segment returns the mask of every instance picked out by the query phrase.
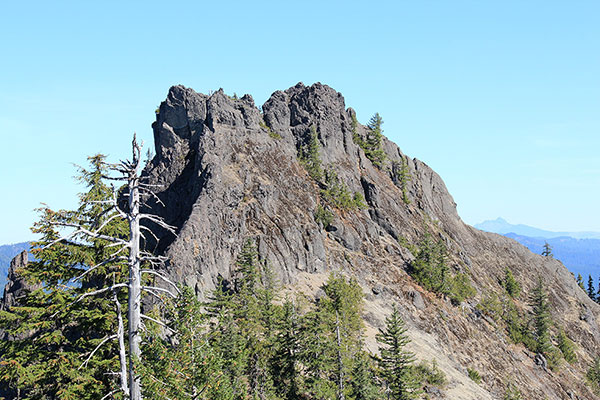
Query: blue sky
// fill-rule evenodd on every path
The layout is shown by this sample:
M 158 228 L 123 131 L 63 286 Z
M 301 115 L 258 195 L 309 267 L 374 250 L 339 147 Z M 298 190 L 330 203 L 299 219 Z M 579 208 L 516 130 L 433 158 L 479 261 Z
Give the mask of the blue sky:
M 501 216 L 514 223 L 523 223 L 551 230 L 600 230 L 600 214 L 597 207 L 600 191 L 600 1 L 379 1 L 377 2 L 325 1 L 282 2 L 108 2 L 5 2 L 1 15 L 2 57 L 0 64 L 0 166 L 2 187 L 0 244 L 32 239 L 29 228 L 37 216 L 32 210 L 44 201 L 54 208 L 73 207 L 78 187 L 73 183 L 74 163 L 84 163 L 87 155 L 104 152 L 114 160 L 128 156 L 127 149 L 134 131 L 151 146 L 154 111 L 172 84 L 183 84 L 203 93 L 223 87 L 227 93 L 252 94 L 259 105 L 274 91 L 290 87 L 299 81 L 309 84 L 320 81 L 340 91 L 363 123 L 376 111 L 383 115 L 385 133 L 408 155 L 425 161 L 441 175 L 458 205 L 460 215 L 470 224 Z

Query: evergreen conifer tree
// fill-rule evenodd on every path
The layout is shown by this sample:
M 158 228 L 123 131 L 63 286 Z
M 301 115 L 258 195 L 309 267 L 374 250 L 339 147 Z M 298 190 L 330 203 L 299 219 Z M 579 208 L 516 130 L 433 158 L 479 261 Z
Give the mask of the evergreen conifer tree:
M 590 298 L 591 299 L 595 301 L 596 300 L 596 296 L 593 279 L 591 275 L 589 275 L 588 278 L 588 284 L 587 293 Z
M 385 329 L 380 329 L 379 334 L 375 337 L 382 346 L 380 350 L 379 367 L 381 376 L 386 383 L 390 394 L 389 398 L 393 400 L 405 400 L 417 398 L 419 391 L 419 384 L 413 375 L 411 366 L 415 359 L 414 354 L 404 349 L 410 340 L 406 333 L 407 329 L 395 305 L 392 313 L 386 320 Z
M 371 361 L 371 357 L 366 351 L 360 351 L 355 357 L 354 366 L 351 372 L 351 389 L 349 397 L 353 400 L 377 400 L 380 396 L 380 391 L 376 384 L 374 368 Z
M 521 289 L 519 284 L 514 277 L 510 269 L 506 268 L 505 271 L 505 276 L 504 280 L 503 285 L 510 297 L 515 298 L 519 296 Z
M 578 274 L 576 280 L 576 281 L 580 288 L 585 290 L 585 289 L 582 276 L 580 275 L 582 274 Z
M 377 167 L 381 168 L 386 158 L 385 152 L 383 151 L 382 146 L 383 130 L 381 126 L 383 124 L 383 120 L 379 114 L 375 113 L 371 118 L 367 126 L 369 133 L 366 141 L 364 150 L 366 155 Z
M 347 279 L 340 275 L 332 274 L 323 287 L 325 294 L 317 303 L 317 308 L 305 318 L 305 326 L 302 342 L 302 362 L 307 371 L 306 386 L 310 397 L 319 398 L 335 398 L 339 400 L 345 399 L 351 389 L 350 384 L 356 355 L 361 351 L 363 326 L 361 314 L 363 301 L 363 294 L 359 284 L 353 279 Z
M 557 344 L 564 358 L 567 362 L 571 364 L 577 361 L 577 358 L 575 352 L 575 346 L 574 342 L 569 339 L 564 330 L 564 328 L 560 327 L 557 338 Z
M 165 298 L 166 309 L 163 313 L 169 322 L 168 326 L 153 320 L 148 320 L 142 348 L 142 361 L 139 366 L 144 390 L 144 398 L 150 400 L 160 400 L 164 399 L 185 400 L 192 398 L 199 400 L 235 400 L 234 394 L 229 379 L 223 371 L 223 360 L 218 352 L 209 345 L 208 314 L 203 312 L 202 306 L 190 287 L 182 287 L 180 296 L 172 303 Z
M 91 239 L 78 235 L 68 240 L 61 239 L 56 225 L 77 221 L 82 223 L 84 229 L 97 230 L 100 234 L 121 237 L 128 235 L 127 222 L 109 219 L 106 215 L 109 207 L 103 202 L 111 197 L 113 191 L 101 180 L 107 169 L 104 156 L 89 157 L 90 169 L 80 168 L 78 178 L 88 189 L 80 195 L 79 209 L 72 211 L 53 211 L 45 206 L 39 209 L 41 217 L 31 230 L 41 236 L 32 246 L 36 260 L 19 272 L 30 281 L 40 284 L 41 288 L 23 298 L 20 305 L 1 313 L 1 327 L 12 336 L 12 341 L 0 341 L 0 351 L 3 360 L 0 364 L 0 381 L 12 376 L 19 378 L 9 383 L 22 399 L 47 398 L 69 398 L 88 399 L 99 398 L 119 387 L 120 383 L 106 372 L 119 371 L 119 347 L 115 333 L 122 322 L 120 311 L 124 299 L 121 294 L 108 291 L 96 296 L 85 295 L 115 281 L 120 281 L 126 272 L 122 261 L 111 258 L 110 242 L 99 238 Z
M 545 356 L 551 369 L 553 369 L 558 366 L 559 359 L 557 357 L 556 348 L 553 347 L 550 337 L 550 327 L 552 323 L 550 312 L 547 292 L 543 280 L 540 276 L 530 298 L 530 304 L 532 308 L 532 314 L 534 327 L 535 351 L 541 355 Z
M 549 242 L 545 242 L 543 246 L 543 250 L 541 254 L 546 257 L 553 257 L 552 251 L 552 247 L 547 243 Z

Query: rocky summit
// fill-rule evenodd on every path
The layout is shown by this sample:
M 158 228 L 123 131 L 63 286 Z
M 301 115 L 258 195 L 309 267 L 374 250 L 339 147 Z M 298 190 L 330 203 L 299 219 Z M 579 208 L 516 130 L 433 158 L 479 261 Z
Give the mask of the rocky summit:
M 167 257 L 163 272 L 176 281 L 192 287 L 199 298 L 209 298 L 215 288 L 232 280 L 238 255 L 249 240 L 255 243 L 260 259 L 270 266 L 286 294 L 302 293 L 313 300 L 324 295 L 323 286 L 332 272 L 356 278 L 365 296 L 366 346 L 377 355 L 376 335 L 395 305 L 407 326 L 411 341 L 408 347 L 419 361 L 434 362 L 445 376 L 445 385 L 425 385 L 425 398 L 462 400 L 503 399 L 597 399 L 586 381 L 586 374 L 600 350 L 599 307 L 578 284 L 572 274 L 555 258 L 534 254 L 512 239 L 478 230 L 462 222 L 443 180 L 423 162 L 409 157 L 381 134 L 381 120 L 377 114 L 367 125 L 360 124 L 340 93 L 320 82 L 307 87 L 301 83 L 284 91 L 275 91 L 260 109 L 250 95 L 229 97 L 222 89 L 207 96 L 182 86 L 173 86 L 159 108 L 154 123 L 155 155 L 142 172 L 148 183 L 160 189 L 146 201 L 146 211 L 157 214 L 176 228 L 177 236 L 153 225 L 154 239 L 146 241 L 146 248 Z M 15 305 L 27 284 L 16 272 L 27 264 L 26 252 L 14 259 L 0 311 Z
M 258 109 L 250 95 L 230 97 L 221 90 L 206 96 L 184 86 L 173 86 L 158 111 L 153 125 L 156 155 L 143 172 L 160 188 L 158 195 L 165 205 L 154 204 L 150 207 L 178 229 L 178 237 L 162 233 L 157 249 L 170 258 L 166 270 L 171 277 L 192 287 L 200 297 L 206 297 L 221 279 L 230 279 L 237 255 L 247 238 L 255 240 L 261 258 L 269 263 L 286 289 L 318 297 L 320 287 L 332 270 L 358 278 L 366 297 L 365 319 L 369 346 L 376 351 L 374 336 L 395 303 L 409 326 L 410 348 L 419 360 L 436 360 L 450 381 L 444 390 L 431 389 L 430 398 L 465 399 L 501 399 L 507 392 L 507 386 L 518 387 L 525 399 L 591 399 L 595 397 L 585 383 L 585 372 L 599 350 L 600 336 L 597 321 L 600 309 L 577 284 L 570 272 L 555 259 L 534 254 L 513 240 L 475 229 L 461 221 L 455 204 L 442 179 L 422 161 L 405 156 L 397 145 L 383 137 L 380 146 L 385 155 L 376 163 L 362 145 L 370 130 L 356 121 L 354 109 L 347 108 L 342 94 L 319 82 L 308 87 L 300 83 L 284 91 L 277 91 Z M 532 310 L 528 300 L 539 276 L 545 280 L 555 332 L 559 325 L 576 344 L 577 363 L 565 363 L 556 371 L 551 371 L 544 360 L 521 344 L 510 340 L 502 320 L 488 308 L 496 297 L 502 310 L 510 300 L 524 316 Z M 427 290 L 408 273 L 419 243 L 427 233 L 444 244 L 451 273 L 467 275 L 475 292 L 459 304 L 444 295 Z M 318 162 L 347 192 L 365 200 L 362 207 L 335 207 L 323 199 L 323 185 L 309 173 L 302 155 L 313 137 L 317 139 Z M 502 281 L 508 268 L 523 289 L 519 298 L 506 300 Z M 469 371 L 477 371 L 482 381 L 470 378 Z M 327 221 L 315 216 L 327 209 Z M 398 166 L 404 166 L 404 179 L 399 179 Z

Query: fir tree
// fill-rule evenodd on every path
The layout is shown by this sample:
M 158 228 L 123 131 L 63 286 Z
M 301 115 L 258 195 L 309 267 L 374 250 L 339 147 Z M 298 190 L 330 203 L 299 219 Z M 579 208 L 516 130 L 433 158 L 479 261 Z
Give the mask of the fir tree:
M 354 400 L 376 400 L 379 398 L 380 392 L 375 382 L 375 378 L 374 367 L 371 361 L 371 357 L 366 351 L 360 351 L 356 356 L 354 362 L 354 366 L 351 372 L 351 385 L 350 398 Z
M 505 271 L 505 275 L 503 285 L 506 291 L 510 297 L 515 298 L 519 296 L 521 288 L 519 284 L 514 277 L 510 269 L 506 268 Z
M 307 143 L 306 143 L 300 147 L 298 154 L 300 161 L 310 176 L 317 182 L 321 182 L 323 178 L 323 171 L 319 154 L 320 148 L 320 144 L 316 128 L 313 124 L 310 129 L 310 134 Z
M 212 299 L 207 306 L 214 320 L 211 332 L 211 345 L 220 353 L 223 360 L 223 368 L 229 379 L 230 384 L 236 398 L 247 396 L 254 398 L 266 398 L 272 395 L 275 390 L 272 376 L 270 372 L 276 338 L 275 324 L 278 317 L 279 310 L 273 303 L 276 293 L 275 283 L 270 270 L 258 258 L 256 247 L 249 239 L 244 245 L 237 259 L 232 288 L 228 288 L 223 282 L 212 295 Z
M 541 254 L 546 257 L 553 257 L 552 251 L 552 247 L 547 243 L 549 242 L 545 242 L 545 243 L 543 246 L 543 250 Z
M 557 337 L 557 344 L 564 358 L 568 363 L 572 364 L 578 360 L 575 353 L 575 346 L 574 342 L 569 339 L 564 330 L 564 328 L 560 327 Z
M 390 394 L 389 398 L 395 400 L 405 400 L 418 398 L 419 390 L 419 384 L 412 373 L 411 365 L 414 363 L 414 354 L 404 349 L 410 340 L 406 334 L 407 329 L 396 307 L 394 305 L 392 313 L 386 320 L 386 325 L 384 330 L 380 329 L 379 334 L 375 337 L 382 347 L 380 349 L 379 367 L 381 376 L 386 383 Z
M 596 299 L 594 284 L 593 279 L 591 275 L 589 275 L 588 278 L 588 284 L 587 293 L 590 298 L 591 299 L 595 301 Z
M 530 304 L 532 308 L 532 313 L 534 329 L 535 349 L 536 352 L 545 356 L 551 368 L 555 366 L 554 360 L 555 350 L 552 345 L 550 337 L 550 327 L 552 323 L 550 315 L 548 297 L 542 277 L 538 277 L 537 283 L 530 298 Z
M 386 158 L 385 153 L 382 148 L 383 129 L 380 127 L 383 123 L 381 116 L 376 112 L 371 118 L 367 126 L 369 132 L 365 144 L 365 149 L 364 147 L 365 154 L 373 163 L 377 167 L 381 168 Z
M 407 161 L 404 156 L 400 156 L 400 162 L 394 161 L 392 164 L 391 169 L 392 169 L 391 173 L 394 183 L 400 187 L 402 194 L 402 199 L 405 204 L 410 204 L 410 200 L 408 197 L 408 183 L 411 179 L 410 171 L 409 170 Z
M 85 296 L 114 280 L 119 282 L 126 272 L 123 263 L 116 260 L 109 262 L 112 251 L 107 246 L 111 243 L 101 239 L 86 240 L 81 234 L 66 240 L 62 239 L 56 225 L 84 221 L 83 229 L 98 230 L 101 234 L 122 237 L 128 234 L 127 224 L 122 221 L 110 220 L 107 214 L 110 208 L 103 202 L 111 197 L 113 191 L 101 180 L 107 169 L 104 156 L 98 155 L 89 158 L 91 169 L 80 168 L 78 178 L 88 189 L 80 195 L 79 209 L 72 211 L 53 211 L 46 206 L 39 209 L 41 217 L 32 230 L 41 237 L 32 246 L 36 260 L 19 272 L 30 281 L 41 284 L 42 288 L 26 295 L 19 306 L 1 314 L 2 328 L 12 335 L 13 340 L 0 342 L 3 361 L 0 365 L 0 379 L 20 392 L 21 399 L 48 398 L 72 398 L 87 399 L 100 398 L 120 386 L 114 375 L 106 375 L 111 371 L 119 371 L 119 348 L 115 333 L 118 329 L 123 298 L 119 293 L 109 291 L 97 296 Z M 7 382 L 5 378 L 18 375 L 18 379 Z
M 363 326 L 361 314 L 362 310 L 363 294 L 359 284 L 355 280 L 332 274 L 323 287 L 325 294 L 317 303 L 317 308 L 305 318 L 305 328 L 302 341 L 302 361 L 307 371 L 306 386 L 311 397 L 318 398 L 331 398 L 344 399 L 350 390 L 350 384 L 356 355 L 361 351 Z
M 203 312 L 202 306 L 190 287 L 181 287 L 181 293 L 174 303 L 166 300 L 166 308 L 163 312 L 169 322 L 168 326 L 149 320 L 146 325 L 146 332 L 142 347 L 143 353 L 140 369 L 144 391 L 144 398 L 151 400 L 172 399 L 182 400 L 191 398 L 201 400 L 231 400 L 235 399 L 229 379 L 223 372 L 223 360 L 218 351 L 209 346 L 208 315 Z
M 299 367 L 298 358 L 300 350 L 299 337 L 301 322 L 301 317 L 298 311 L 298 305 L 287 298 L 282 307 L 281 314 L 277 328 L 277 335 L 274 347 L 275 348 L 272 363 L 272 373 L 275 389 L 278 395 L 289 400 L 297 400 L 301 399 L 300 389 L 301 383 L 301 375 L 299 371 Z
M 578 285 L 581 289 L 585 290 L 585 289 L 582 276 L 580 275 L 582 274 L 578 274 L 576 280 L 576 281 Z

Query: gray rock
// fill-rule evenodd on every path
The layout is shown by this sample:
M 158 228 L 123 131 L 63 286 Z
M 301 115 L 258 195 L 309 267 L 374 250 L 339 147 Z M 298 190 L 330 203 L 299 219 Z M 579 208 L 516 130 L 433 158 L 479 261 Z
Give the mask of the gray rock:
M 422 310 L 425 308 L 425 303 L 421 295 L 418 291 L 414 290 L 410 290 L 408 294 L 411 299 L 413 304 L 417 309 Z
M 0 302 L 0 310 L 9 310 L 9 308 L 19 304 L 19 300 L 28 293 L 41 287 L 38 285 L 32 285 L 29 283 L 22 277 L 18 274 L 18 270 L 25 267 L 28 262 L 28 255 L 27 251 L 23 251 L 12 259 L 8 272 L 7 283 L 4 289 L 3 296 Z
M 542 369 L 547 370 L 547 366 L 548 367 L 546 358 L 541 354 L 539 353 L 537 353 L 534 358 L 534 360 L 535 364 L 541 367 Z
M 158 195 L 166 207 L 149 201 L 148 210 L 160 215 L 177 228 L 178 237 L 158 230 L 159 242 L 145 244 L 170 258 L 166 271 L 173 279 L 194 286 L 201 297 L 208 295 L 220 276 L 230 279 L 239 250 L 248 238 L 256 241 L 261 258 L 268 261 L 282 284 L 293 284 L 300 274 L 340 271 L 371 283 L 373 301 L 400 302 L 401 285 L 414 284 L 404 269 L 416 256 L 404 247 L 395 245 L 400 238 L 415 246 L 428 230 L 449 248 L 448 265 L 468 274 L 479 299 L 490 293 L 503 293 L 497 279 L 509 266 L 527 293 L 532 288 L 538 275 L 544 276 L 548 285 L 553 318 L 589 354 L 595 354 L 600 344 L 600 331 L 596 323 L 600 308 L 580 290 L 569 272 L 557 260 L 545 260 L 510 239 L 477 230 L 463 223 L 457 213 L 455 203 L 439 175 L 423 162 L 405 156 L 397 145 L 384 138 L 382 147 L 387 158 L 382 168 L 376 168 L 353 139 L 353 135 L 367 136 L 367 128 L 360 124 L 353 128 L 354 111 L 346 107 L 342 94 L 319 82 L 308 87 L 300 83 L 286 90 L 273 93 L 259 111 L 250 95 L 234 100 L 220 90 L 208 96 L 181 86 L 171 87 L 153 125 L 156 156 L 143 172 L 152 184 L 163 185 Z M 512 362 L 505 333 L 485 334 L 489 329 L 470 307 L 467 318 L 455 307 L 438 299 L 427 305 L 417 290 L 410 300 L 418 311 L 430 307 L 432 312 L 407 315 L 439 340 L 439 348 L 452 360 L 480 358 L 477 362 Z M 314 212 L 323 200 L 319 194 L 324 185 L 311 179 L 297 157 L 298 151 L 309 140 L 312 127 L 317 131 L 322 165 L 333 167 L 350 192 L 363 194 L 368 210 L 336 210 L 333 224 L 324 230 L 314 221 Z M 553 381 L 544 377 L 539 379 L 523 378 L 524 398 L 536 398 L 540 391 L 553 398 Z M 405 204 L 391 165 L 405 159 L 410 177 L 406 188 L 411 204 Z M 505 379 L 504 370 L 496 371 L 490 366 L 490 379 L 500 382 Z M 526 377 L 525 363 L 517 363 L 515 375 Z M 581 304 L 581 323 L 572 324 L 579 316 L 572 304 Z M 473 343 L 461 346 L 466 334 Z M 472 349 L 488 349 L 482 355 Z

